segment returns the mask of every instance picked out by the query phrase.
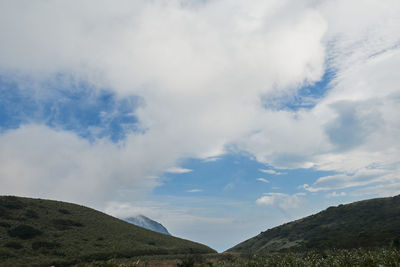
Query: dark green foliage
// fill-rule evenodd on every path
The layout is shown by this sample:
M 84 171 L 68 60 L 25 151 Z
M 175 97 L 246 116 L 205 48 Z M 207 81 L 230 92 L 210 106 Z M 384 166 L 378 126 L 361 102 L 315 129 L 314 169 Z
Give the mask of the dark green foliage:
M 3 207 L 9 209 L 21 209 L 25 207 L 25 205 L 18 197 L 12 196 L 6 196 L 0 199 L 0 207 Z
M 58 211 L 63 214 L 71 214 L 70 211 L 69 211 L 65 209 L 59 209 Z
M 188 256 L 188 257 L 182 260 L 182 262 L 177 264 L 177 267 L 191 267 L 195 266 L 195 262 L 196 264 L 194 257 L 190 256 Z
M 263 253 L 280 251 L 283 252 L 287 251 L 298 252 L 302 251 L 331 249 L 374 248 L 395 246 L 393 242 L 393 237 L 400 237 L 400 196 L 395 197 L 366 200 L 336 207 L 331 207 L 317 214 L 279 226 L 261 233 L 255 237 L 241 243 L 228 251 L 239 252 L 250 251 L 254 253 Z
M 32 243 L 32 249 L 37 250 L 42 248 L 47 249 L 53 249 L 58 248 L 62 245 L 56 242 L 38 241 Z
M 0 204 L 0 218 L 6 218 L 8 215 L 9 214 L 6 209 L 1 206 L 1 202 Z
M 9 228 L 12 226 L 8 223 L 4 222 L 0 222 L 0 227 Z
M 397 238 L 394 238 L 391 245 L 392 247 L 393 248 L 397 250 L 400 250 L 400 239 L 399 237 L 395 237 Z
M 78 222 L 68 219 L 54 219 L 53 222 L 54 226 L 59 230 L 66 230 L 71 228 L 72 227 L 82 227 L 83 225 L 82 223 Z
M 337 250 L 313 251 L 302 253 L 273 253 L 265 255 L 261 255 L 225 254 L 227 253 L 216 255 L 217 254 L 199 255 L 184 255 L 174 258 L 167 256 L 161 257 L 157 256 L 153 257 L 148 257 L 134 258 L 127 260 L 121 260 L 113 258 L 105 261 L 95 261 L 90 264 L 81 264 L 75 266 L 92 266 L 120 267 L 147 266 L 174 266 L 181 267 L 185 266 L 206 267 L 354 267 L 396 267 L 400 266 L 400 252 L 395 250 L 387 249 L 366 250 L 360 249 L 353 249 L 351 250 Z
M 4 247 L 15 249 L 20 249 L 24 247 L 19 243 L 14 241 L 11 241 L 6 243 L 5 242 Z
M 12 237 L 16 237 L 22 239 L 31 239 L 42 234 L 42 231 L 39 230 L 32 227 L 33 226 L 25 225 L 20 225 L 16 227 L 9 230 L 8 231 L 8 235 Z
M 283 267 L 328 267 L 332 266 L 337 267 L 351 267 L 355 266 L 370 267 L 380 267 L 399 266 L 400 264 L 400 253 L 395 250 L 388 250 L 382 249 L 372 250 L 354 249 L 352 250 L 327 250 L 322 253 L 319 251 L 314 251 L 302 253 L 275 253 L 264 255 L 254 255 L 250 258 L 241 256 L 237 256 L 233 257 L 229 260 L 221 260 L 214 266 L 235 267 L 239 266 L 247 267 L 251 266 L 258 267 L 268 266 Z
M 1 249 L 0 247 L 0 260 L 3 260 L 1 261 L 0 262 L 6 262 L 4 261 L 9 260 L 16 257 L 17 256 L 13 251 L 9 251 L 11 250 L 7 248 Z
M 28 218 L 36 218 L 40 217 L 38 215 L 34 210 L 29 209 L 25 212 L 25 216 Z
M 137 257 L 145 255 L 172 255 L 188 253 L 216 253 L 212 249 L 200 244 L 147 230 L 136 226 L 100 212 L 78 205 L 56 201 L 26 198 L 6 197 L 0 196 L 0 206 L 8 215 L 0 218 L 0 266 L 52 266 L 70 266 L 79 262 L 91 262 L 95 260 L 107 260 L 113 258 L 124 258 Z M 18 250 L 4 245 L 9 242 L 18 242 L 23 248 Z M 20 208 L 8 208 L 10 207 L 22 207 Z

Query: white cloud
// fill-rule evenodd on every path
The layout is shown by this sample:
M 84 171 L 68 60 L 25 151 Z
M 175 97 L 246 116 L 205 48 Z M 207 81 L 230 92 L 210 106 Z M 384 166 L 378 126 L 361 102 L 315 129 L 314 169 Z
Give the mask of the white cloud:
M 258 178 L 255 180 L 260 181 L 264 183 L 269 183 L 269 180 L 268 180 L 264 178 Z
M 361 197 L 365 198 L 366 196 L 371 197 L 382 197 L 395 196 L 400 194 L 400 182 L 393 182 L 389 183 L 384 183 L 376 185 L 373 185 L 357 189 L 351 192 L 351 196 L 357 197 Z
M 355 187 L 363 186 L 374 183 L 379 182 L 383 182 L 394 181 L 400 179 L 400 177 L 391 171 L 387 170 L 379 169 L 362 169 L 355 173 L 349 174 L 339 174 L 321 177 L 314 184 L 310 186 L 307 184 L 301 186 L 305 189 L 310 192 L 327 191 L 337 189 L 341 189 Z
M 275 175 L 283 175 L 287 173 L 282 172 L 278 172 L 274 170 L 268 169 L 259 169 L 259 171 L 265 173 Z
M 223 189 L 224 191 L 228 191 L 234 189 L 235 188 L 235 184 L 233 182 L 229 182 L 231 183 L 226 184 Z
M 277 197 L 271 196 L 264 196 L 256 200 L 256 203 L 259 205 L 273 205 L 275 202 L 275 198 Z
M 203 158 L 203 162 L 215 162 L 221 159 L 219 158 L 221 157 L 209 157 L 204 159 Z
M 264 193 L 264 196 L 261 197 L 256 200 L 256 204 L 258 205 L 262 205 L 269 206 L 276 205 L 280 208 L 285 211 L 288 210 L 298 208 L 302 202 L 303 201 L 302 196 L 303 196 L 307 195 L 303 193 L 298 193 L 291 195 L 286 194 L 282 193 Z
M 190 190 L 185 191 L 187 192 L 194 193 L 201 192 L 204 190 L 200 189 L 192 189 Z
M 189 1 L 184 5 L 179 1 L 120 1 L 111 3 L 104 1 L 67 2 L 29 1 L 7 1 L 1 3 L 0 14 L 0 72 L 18 77 L 29 77 L 34 81 L 46 81 L 58 73 L 68 73 L 78 80 L 83 79 L 94 85 L 112 90 L 120 96 L 135 95 L 143 98 L 143 104 L 135 110 L 134 114 L 138 119 L 139 134 L 130 134 L 119 144 L 107 143 L 107 148 L 94 156 L 106 166 L 112 163 L 125 171 L 121 176 L 108 171 L 101 173 L 102 167 L 93 163 L 73 171 L 79 182 L 90 181 L 103 187 L 96 192 L 112 196 L 107 190 L 121 187 L 125 184 L 147 183 L 147 179 L 177 164 L 183 158 L 214 159 L 223 154 L 230 144 L 239 143 L 260 126 L 270 124 L 281 116 L 282 126 L 286 124 L 286 129 L 275 129 L 266 140 L 277 145 L 290 136 L 285 131 L 291 131 L 292 114 L 284 112 L 280 115 L 264 109 L 260 100 L 261 95 L 266 97 L 294 93 L 299 86 L 318 80 L 323 75 L 325 50 L 322 39 L 328 26 L 317 10 L 301 3 L 295 5 L 288 1 L 209 1 L 196 5 Z M 54 191 L 58 184 L 40 173 L 51 173 L 45 162 L 53 160 L 51 154 L 35 150 L 30 158 L 14 157 L 15 164 L 26 168 L 25 172 L 35 176 L 24 161 L 29 161 L 36 157 L 42 160 L 36 165 L 37 176 L 30 178 L 38 184 L 46 184 Z M 16 192 L 34 195 L 40 190 L 28 186 L 23 190 L 15 173 L 8 171 L 5 179 Z M 77 149 L 83 156 L 106 145 L 91 145 L 77 137 L 70 137 L 84 144 Z M 72 136 L 72 133 L 62 133 L 43 128 L 44 135 L 26 139 L 41 144 L 46 142 L 46 133 Z M 29 136 L 30 127 L 8 132 L 6 137 L 12 139 L 21 132 Z M 61 138 L 55 138 L 54 149 L 62 148 L 65 144 Z M 72 168 L 74 164 L 83 165 L 71 158 L 64 163 Z M 66 187 L 63 194 L 80 195 Z M 158 182 L 152 179 L 148 190 Z M 60 174 L 60 180 L 64 180 L 67 174 Z M 110 160 L 111 155 L 119 160 Z
M 167 167 L 165 159 L 158 153 L 159 146 L 146 145 L 146 140 L 130 139 L 116 145 L 107 140 L 98 140 L 92 143 L 72 133 L 55 130 L 45 126 L 27 125 L 15 130 L 10 130 L 0 136 L 0 175 L 1 183 L 0 194 L 11 194 L 55 199 L 76 202 L 100 208 L 108 201 L 127 198 L 131 200 L 143 198 L 152 191 L 155 186 L 159 185 L 158 174 Z M 144 147 L 140 147 L 145 145 L 147 155 L 152 159 L 143 158 Z M 144 136 L 137 136 L 138 139 Z
M 173 168 L 168 168 L 166 171 L 166 172 L 171 173 L 178 174 L 182 174 L 191 172 L 194 170 L 184 168 L 176 167 L 171 167 Z

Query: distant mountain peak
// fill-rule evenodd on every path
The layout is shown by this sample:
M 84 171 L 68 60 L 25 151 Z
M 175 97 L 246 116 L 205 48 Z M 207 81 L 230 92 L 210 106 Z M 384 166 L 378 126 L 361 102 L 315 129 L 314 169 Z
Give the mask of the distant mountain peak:
M 168 231 L 162 224 L 151 219 L 143 215 L 135 215 L 137 216 L 133 216 L 123 219 L 126 221 L 140 227 L 160 233 L 168 235 L 171 235 Z

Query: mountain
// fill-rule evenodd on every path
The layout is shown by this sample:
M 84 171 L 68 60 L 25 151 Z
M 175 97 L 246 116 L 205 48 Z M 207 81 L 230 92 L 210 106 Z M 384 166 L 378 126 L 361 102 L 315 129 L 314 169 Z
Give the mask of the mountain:
M 141 215 L 136 215 L 138 216 L 131 217 L 124 219 L 126 221 L 135 225 L 160 233 L 168 235 L 170 235 L 170 234 L 166 228 L 161 224 L 145 216 Z
M 321 212 L 268 230 L 235 246 L 227 251 L 234 252 L 244 252 L 263 253 L 274 252 L 295 251 L 320 250 L 338 248 L 338 249 L 367 248 L 387 247 L 392 245 L 399 246 L 400 242 L 400 196 L 374 199 L 361 201 L 335 207 L 331 207 Z
M 39 265 L 47 266 L 56 265 L 68 265 L 85 261 L 101 260 L 113 258 L 130 257 L 145 255 L 185 254 L 194 254 L 215 253 L 215 251 L 205 245 L 155 232 L 142 228 L 92 209 L 79 205 L 57 201 L 26 198 L 11 196 L 0 196 L 0 266 L 16 266 Z

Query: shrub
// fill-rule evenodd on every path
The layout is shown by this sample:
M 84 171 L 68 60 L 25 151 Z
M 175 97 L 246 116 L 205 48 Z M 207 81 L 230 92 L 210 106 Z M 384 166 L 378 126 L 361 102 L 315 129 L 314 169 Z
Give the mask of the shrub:
M 392 248 L 397 249 L 395 250 L 400 250 L 400 239 L 399 237 L 395 237 L 397 238 L 393 239 L 392 244 L 391 243 Z
M 59 243 L 55 242 L 39 241 L 32 243 L 32 249 L 37 250 L 42 248 L 47 249 L 52 249 L 59 248 L 61 245 Z
M 74 220 L 64 219 L 54 219 L 53 222 L 54 226 L 59 230 L 66 230 L 71 228 L 72 227 L 82 227 L 83 225 L 82 223 L 73 221 Z
M 13 196 L 7 196 L 0 198 L 0 206 L 10 209 L 21 209 L 25 207 L 25 204 L 20 200 L 17 197 Z
M 196 262 L 194 257 L 192 256 L 194 255 L 190 255 L 188 256 L 184 259 L 183 259 L 181 263 L 177 263 L 177 267 L 191 267 L 195 266 L 195 262 Z
M 4 243 L 4 247 L 16 249 L 20 249 L 24 247 L 20 244 L 21 243 L 10 241 L 12 242 L 7 242 L 5 245 Z
M 11 227 L 11 225 L 5 222 L 0 222 L 0 227 L 9 228 Z
M 38 214 L 33 210 L 29 210 L 31 209 L 27 210 L 25 213 L 25 216 L 28 218 L 39 218 Z
M 5 250 L 1 249 L 0 250 L 0 259 L 8 260 L 8 259 L 16 257 L 16 256 L 17 255 L 12 252 L 8 250 L 4 249 Z
M 20 225 L 12 229 L 8 230 L 8 235 L 12 237 L 17 237 L 21 239 L 30 239 L 42 234 L 43 233 L 39 230 L 27 225 Z
M 58 211 L 63 214 L 71 214 L 70 211 L 69 211 L 65 209 L 59 209 Z
M 0 206 L 0 218 L 7 218 L 9 214 L 6 209 Z

